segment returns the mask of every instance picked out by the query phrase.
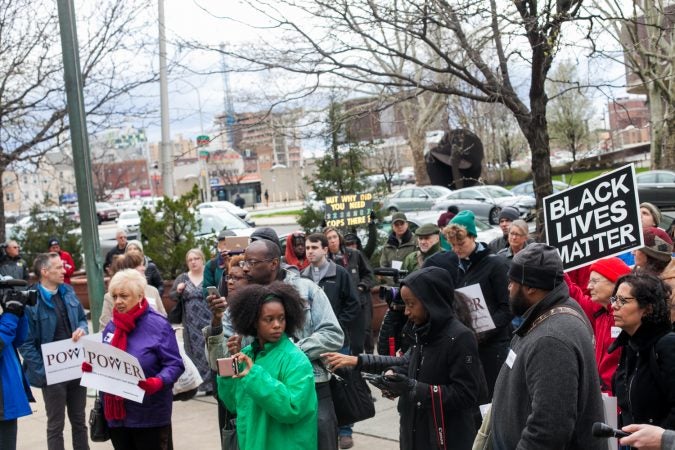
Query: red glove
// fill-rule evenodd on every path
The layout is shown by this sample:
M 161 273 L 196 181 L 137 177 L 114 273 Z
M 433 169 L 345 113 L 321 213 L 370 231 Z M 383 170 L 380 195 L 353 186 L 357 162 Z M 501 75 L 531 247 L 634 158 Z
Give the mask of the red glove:
M 162 389 L 164 384 L 160 377 L 150 377 L 145 380 L 141 380 L 138 382 L 138 386 L 145 391 L 149 395 L 155 394 L 157 392 Z
M 83 360 L 81 367 L 82 372 L 92 372 L 93 368 L 92 367 L 88 362 L 84 361 Z

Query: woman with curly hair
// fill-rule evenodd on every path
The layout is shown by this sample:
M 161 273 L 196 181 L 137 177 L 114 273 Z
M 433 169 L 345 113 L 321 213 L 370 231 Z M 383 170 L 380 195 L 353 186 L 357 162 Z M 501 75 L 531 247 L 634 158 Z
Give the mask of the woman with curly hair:
M 620 408 L 619 425 L 624 426 L 636 423 L 647 423 L 660 426 L 667 429 L 675 429 L 675 334 L 671 330 L 668 302 L 671 292 L 670 287 L 653 274 L 637 272 L 626 275 L 618 279 L 611 301 L 615 324 L 622 330 L 616 340 L 608 349 L 610 353 L 619 347 L 623 348 L 618 368 L 613 377 L 613 390 Z
M 237 412 L 237 436 L 240 448 L 248 450 L 303 449 L 317 448 L 317 402 L 312 365 L 308 358 L 290 339 L 302 328 L 304 321 L 304 303 L 294 288 L 281 282 L 275 282 L 268 285 L 251 285 L 240 288 L 227 302 L 235 332 L 241 335 L 255 336 L 255 341 L 233 356 L 243 371 L 232 377 L 218 377 L 218 395 L 229 411 Z

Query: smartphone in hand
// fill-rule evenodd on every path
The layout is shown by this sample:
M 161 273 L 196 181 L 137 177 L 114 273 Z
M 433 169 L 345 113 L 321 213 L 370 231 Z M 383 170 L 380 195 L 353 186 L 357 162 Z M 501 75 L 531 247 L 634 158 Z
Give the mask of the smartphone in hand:
M 226 358 L 221 358 L 217 359 L 218 373 L 220 376 L 227 377 L 231 377 L 235 375 L 238 375 L 239 371 L 238 363 L 236 359 L 231 357 Z
M 207 292 L 209 296 L 213 296 L 220 297 L 220 294 L 217 287 L 213 286 L 208 286 L 207 288 Z

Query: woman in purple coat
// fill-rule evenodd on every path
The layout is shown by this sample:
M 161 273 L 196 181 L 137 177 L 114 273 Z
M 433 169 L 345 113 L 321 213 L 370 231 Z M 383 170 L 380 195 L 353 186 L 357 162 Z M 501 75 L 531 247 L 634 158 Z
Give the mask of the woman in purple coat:
M 146 391 L 143 402 L 137 403 L 111 394 L 103 393 L 104 412 L 109 426 L 111 439 L 115 449 L 163 450 L 171 448 L 172 386 L 184 371 L 184 366 L 178 348 L 173 329 L 167 320 L 149 307 L 144 295 L 146 280 L 137 270 L 127 269 L 116 273 L 111 280 L 108 291 L 113 300 L 113 317 L 101 334 L 104 341 L 138 358 L 147 379 L 139 381 L 139 386 Z

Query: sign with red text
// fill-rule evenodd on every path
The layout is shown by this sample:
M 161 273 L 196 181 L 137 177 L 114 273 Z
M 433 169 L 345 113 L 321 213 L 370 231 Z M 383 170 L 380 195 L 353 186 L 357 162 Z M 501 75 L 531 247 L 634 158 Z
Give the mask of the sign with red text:
M 569 270 L 589 264 L 598 259 L 613 256 L 643 246 L 643 240 L 638 197 L 633 166 L 628 165 L 543 199 L 547 243 L 558 249 L 565 270 Z
M 92 372 L 82 372 L 81 385 L 119 396 L 142 404 L 145 391 L 138 386 L 138 382 L 146 378 L 138 359 L 134 356 L 108 344 L 82 339 L 84 351 L 84 361 L 92 365 Z
M 480 284 L 475 284 L 460 288 L 455 289 L 455 291 L 464 294 L 466 303 L 469 307 L 471 314 L 473 328 L 476 333 L 479 333 L 495 329 L 495 325 L 487 306 Z
M 47 385 L 51 385 L 80 378 L 82 374 L 81 366 L 84 359 L 84 355 L 83 340 L 81 339 L 75 342 L 70 338 L 62 340 L 43 344 L 41 346 Z

